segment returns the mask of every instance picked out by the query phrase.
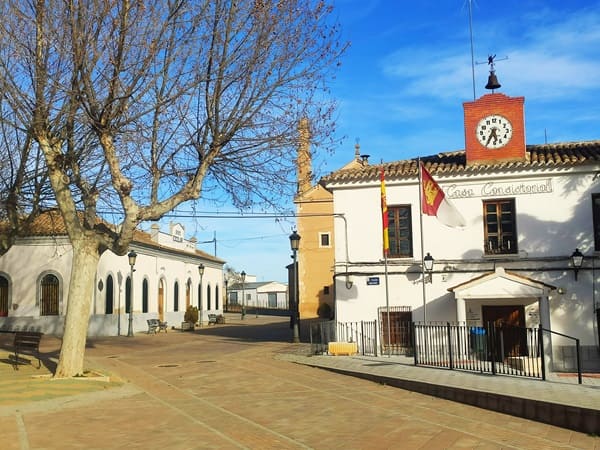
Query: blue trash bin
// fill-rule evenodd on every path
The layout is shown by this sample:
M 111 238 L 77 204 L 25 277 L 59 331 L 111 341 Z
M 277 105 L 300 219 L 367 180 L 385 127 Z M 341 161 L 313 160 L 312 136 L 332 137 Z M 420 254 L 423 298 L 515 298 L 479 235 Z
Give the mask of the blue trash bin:
M 483 327 L 470 327 L 470 343 L 471 351 L 480 359 L 485 359 L 486 355 L 486 329 Z

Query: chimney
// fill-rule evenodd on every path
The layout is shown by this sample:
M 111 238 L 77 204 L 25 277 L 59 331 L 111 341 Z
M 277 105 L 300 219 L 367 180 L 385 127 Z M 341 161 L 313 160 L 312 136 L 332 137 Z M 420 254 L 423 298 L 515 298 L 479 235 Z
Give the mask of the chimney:
M 308 191 L 312 186 L 312 165 L 310 149 L 310 135 L 309 122 L 307 118 L 304 118 L 300 120 L 298 127 L 299 137 L 297 159 L 297 184 L 298 182 L 297 194 L 301 195 Z

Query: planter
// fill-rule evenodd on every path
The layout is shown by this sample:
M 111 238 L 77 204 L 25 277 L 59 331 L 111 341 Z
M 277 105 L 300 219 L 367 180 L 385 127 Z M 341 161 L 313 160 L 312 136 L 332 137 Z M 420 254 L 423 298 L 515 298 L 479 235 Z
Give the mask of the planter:
M 183 322 L 182 321 L 181 326 L 182 331 L 193 331 L 194 329 L 194 324 L 189 322 Z

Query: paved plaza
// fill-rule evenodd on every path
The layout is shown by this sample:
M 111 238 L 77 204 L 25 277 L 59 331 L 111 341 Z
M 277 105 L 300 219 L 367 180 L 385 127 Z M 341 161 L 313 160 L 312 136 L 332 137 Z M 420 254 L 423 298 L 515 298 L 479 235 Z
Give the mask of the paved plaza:
M 51 380 L 45 376 L 55 367 L 60 341 L 45 335 L 42 346 L 44 365 L 40 370 L 26 364 L 15 372 L 5 351 L 0 359 L 0 425 L 3 449 L 284 449 L 508 449 L 512 448 L 535 449 L 571 448 L 600 449 L 600 437 L 499 413 L 338 373 L 315 366 L 331 364 L 330 369 L 351 368 L 353 360 L 360 365 L 361 358 L 307 356 L 307 344 L 290 344 L 289 319 L 247 316 L 243 322 L 236 316 L 228 316 L 226 324 L 206 327 L 191 333 L 174 330 L 154 335 L 138 334 L 134 337 L 94 338 L 87 343 L 86 368 L 93 369 L 83 380 Z M 597 385 L 578 386 L 559 383 L 534 381 L 552 390 L 583 389 L 593 406 L 600 397 Z M 380 361 L 374 368 L 384 368 L 392 364 Z M 403 366 L 407 370 L 420 370 Z

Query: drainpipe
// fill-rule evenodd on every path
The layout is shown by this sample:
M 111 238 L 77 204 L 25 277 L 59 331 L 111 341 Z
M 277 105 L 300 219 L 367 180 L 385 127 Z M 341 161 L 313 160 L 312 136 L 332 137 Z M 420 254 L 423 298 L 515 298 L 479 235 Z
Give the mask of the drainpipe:
M 348 244 L 348 239 L 347 220 L 343 214 L 334 214 L 334 218 L 341 218 L 344 222 L 344 231 L 345 263 L 345 286 L 348 290 L 352 288 L 353 284 L 354 283 L 350 280 L 350 276 L 348 272 L 349 255 Z

